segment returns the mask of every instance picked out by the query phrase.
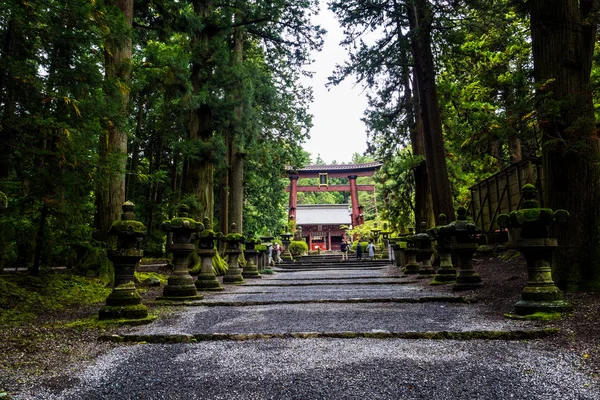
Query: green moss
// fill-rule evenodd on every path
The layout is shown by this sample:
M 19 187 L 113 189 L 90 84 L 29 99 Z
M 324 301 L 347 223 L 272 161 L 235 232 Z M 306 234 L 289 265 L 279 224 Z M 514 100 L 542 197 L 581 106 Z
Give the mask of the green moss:
M 187 224 L 190 229 L 194 230 L 203 228 L 203 224 L 194 220 L 195 219 L 184 217 L 174 217 L 170 222 L 170 229 L 177 228 L 181 228 L 185 226 L 187 222 Z M 165 225 L 167 221 L 166 220 Z
M 136 282 L 142 283 L 152 278 L 157 279 L 160 281 L 161 285 L 166 285 L 168 281 L 168 275 L 152 272 L 140 272 L 136 271 L 135 276 Z
M 244 242 L 246 239 L 244 235 L 237 233 L 228 233 L 223 239 L 224 241 L 231 242 Z
M 226 260 L 222 258 L 218 252 L 216 252 L 212 259 L 213 272 L 214 272 L 216 276 L 224 276 L 229 268 L 229 266 Z
M 102 304 L 111 292 L 99 279 L 93 279 L 67 274 L 49 274 L 41 277 L 23 276 L 25 275 L 4 276 L 0 278 L 0 325 L 9 324 L 20 324 L 33 321 L 39 315 L 53 311 L 59 311 L 75 305 L 90 304 Z
M 538 312 L 528 315 L 520 315 L 508 313 L 503 315 L 507 318 L 518 320 L 524 320 L 545 321 L 549 321 L 558 320 L 562 319 L 562 314 L 557 312 L 550 313 L 542 312 Z
M 122 220 L 118 221 L 115 221 L 110 228 L 109 233 L 114 234 L 120 232 L 131 232 L 139 234 L 144 234 L 148 231 L 143 223 L 135 220 Z

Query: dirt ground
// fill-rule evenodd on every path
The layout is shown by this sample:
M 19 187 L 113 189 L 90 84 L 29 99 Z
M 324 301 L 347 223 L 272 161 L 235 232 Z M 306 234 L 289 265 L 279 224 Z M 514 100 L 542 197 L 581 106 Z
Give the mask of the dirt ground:
M 117 327 L 103 330 L 61 327 L 61 323 L 90 317 L 97 314 L 100 305 L 84 307 L 76 307 L 60 314 L 40 316 L 35 324 L 13 328 L 2 327 L 0 331 L 0 397 L 10 398 L 10 393 L 25 387 L 34 387 L 42 381 L 47 385 L 53 383 L 59 386 L 63 386 L 71 373 L 81 368 L 81 363 L 88 362 L 120 345 L 96 340 L 100 335 L 118 331 Z M 600 293 L 570 293 L 565 296 L 575 309 L 561 320 L 546 322 L 546 326 L 559 328 L 560 332 L 554 337 L 543 339 L 542 343 L 550 348 L 560 347 L 580 355 L 587 371 L 600 377 Z M 473 295 L 483 307 L 486 313 L 499 314 L 514 312 L 514 304 L 520 299 L 520 293 L 526 282 L 526 273 L 524 259 L 517 253 L 503 251 L 502 253 L 476 254 L 474 262 L 475 268 L 482 278 L 484 285 L 480 290 L 473 291 Z M 149 287 L 143 296 L 146 303 L 160 294 L 160 288 Z M 447 291 L 447 288 L 439 287 L 435 290 Z

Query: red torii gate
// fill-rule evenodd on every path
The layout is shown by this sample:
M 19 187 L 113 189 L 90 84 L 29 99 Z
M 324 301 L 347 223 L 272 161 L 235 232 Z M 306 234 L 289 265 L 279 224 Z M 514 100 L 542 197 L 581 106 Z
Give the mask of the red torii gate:
M 357 226 L 364 223 L 363 206 L 358 203 L 358 191 L 375 191 L 375 185 L 357 185 L 356 178 L 360 176 L 373 176 L 376 171 L 380 168 L 382 164 L 378 162 L 370 162 L 372 163 L 354 164 L 318 165 L 309 165 L 301 169 L 295 170 L 289 169 L 286 171 L 290 180 L 290 185 L 285 190 L 290 193 L 288 220 L 296 219 L 297 199 L 297 192 L 326 192 L 349 191 L 351 195 L 352 211 L 352 225 Z M 319 178 L 319 186 L 298 186 L 298 178 Z M 328 178 L 349 178 L 349 185 L 328 185 Z

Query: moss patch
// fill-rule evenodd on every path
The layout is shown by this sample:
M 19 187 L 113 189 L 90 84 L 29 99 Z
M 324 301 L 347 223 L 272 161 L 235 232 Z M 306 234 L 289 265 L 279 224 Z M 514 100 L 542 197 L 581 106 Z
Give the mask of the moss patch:
M 537 312 L 529 315 L 520 315 L 508 313 L 503 315 L 507 318 L 517 320 L 524 320 L 545 321 L 549 321 L 558 320 L 562 319 L 562 313 L 553 313 Z

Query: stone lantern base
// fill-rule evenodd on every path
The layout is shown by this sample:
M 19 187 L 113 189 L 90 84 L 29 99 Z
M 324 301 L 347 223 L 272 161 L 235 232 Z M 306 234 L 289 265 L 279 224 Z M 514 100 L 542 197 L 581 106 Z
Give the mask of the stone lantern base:
M 563 294 L 557 286 L 555 285 L 551 275 L 551 264 L 552 254 L 557 246 L 557 240 L 553 238 L 537 238 L 533 239 L 524 239 L 517 241 L 517 248 L 524 256 L 526 260 L 528 273 L 528 279 L 527 284 L 521 294 L 521 300 L 515 304 L 515 310 L 517 315 L 528 315 L 536 313 L 559 313 L 566 312 L 572 309 L 571 304 L 564 300 Z
M 404 273 L 407 274 L 418 274 L 420 270 L 421 266 L 420 265 L 416 260 L 417 254 L 417 249 L 406 249 L 405 252 L 407 256 L 407 262 L 404 269 Z
M 137 292 L 133 281 L 114 288 L 110 295 L 106 298 L 106 305 L 99 310 L 99 320 L 118 319 L 143 319 L 148 317 L 148 308 L 141 303 L 141 296 Z
M 201 272 L 194 283 L 197 290 L 200 291 L 222 291 L 224 288 L 219 281 L 213 271 L 212 263 L 212 259 L 216 252 L 217 251 L 211 248 L 209 249 L 198 249 L 197 253 L 201 260 Z
M 454 247 L 455 252 L 458 259 L 458 264 L 459 266 L 457 279 L 452 289 L 456 291 L 479 289 L 482 285 L 482 280 L 478 273 L 476 273 L 473 267 L 473 255 L 478 247 L 476 243 L 457 243 Z
M 445 247 L 438 247 L 438 253 L 440 260 L 440 265 L 434 278 L 430 283 L 432 285 L 442 285 L 455 282 L 456 280 L 456 270 L 452 263 L 451 252 L 451 248 Z
M 418 278 L 426 278 L 430 277 L 436 273 L 436 272 L 431 262 L 431 257 L 434 252 L 434 249 L 419 249 L 417 255 L 417 260 L 422 263 L 419 270 L 419 274 Z
M 187 276 L 183 275 L 171 275 L 168 279 L 168 283 L 163 290 L 163 295 L 157 298 L 157 300 L 200 300 L 204 298 L 204 296 L 198 294 L 193 278 L 188 274 Z

